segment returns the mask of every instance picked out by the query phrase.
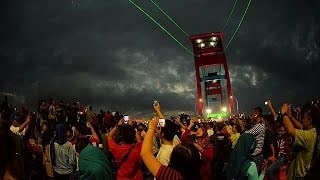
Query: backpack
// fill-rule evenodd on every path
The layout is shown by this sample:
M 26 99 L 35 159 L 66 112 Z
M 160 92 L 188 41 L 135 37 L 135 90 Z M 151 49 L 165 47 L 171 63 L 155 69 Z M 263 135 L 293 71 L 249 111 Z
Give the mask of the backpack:
M 211 136 L 210 135 L 210 140 L 213 146 L 213 159 L 211 163 L 212 170 L 213 174 L 213 176 L 219 179 L 224 177 L 225 175 L 225 162 L 226 164 L 230 155 L 231 149 L 231 143 L 229 139 L 223 134 L 216 134 Z
M 134 146 L 133 144 L 129 151 L 121 160 L 119 164 L 118 165 L 114 156 L 111 151 L 109 151 L 107 152 L 107 156 L 109 161 L 112 173 L 112 178 L 115 180 L 117 179 L 117 175 L 118 171 L 121 166 L 128 158 L 131 152 L 134 147 Z
M 231 150 L 231 142 L 228 138 L 228 137 L 223 134 L 217 134 L 210 136 L 210 140 L 213 145 L 214 150 L 214 154 L 213 159 L 216 160 L 223 160 L 228 158 L 230 154 Z

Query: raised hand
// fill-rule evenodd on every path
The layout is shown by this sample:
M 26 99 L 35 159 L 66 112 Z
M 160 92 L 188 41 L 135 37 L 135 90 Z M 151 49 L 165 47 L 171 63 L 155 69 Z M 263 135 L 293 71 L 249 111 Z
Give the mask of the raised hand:
M 157 110 L 157 112 L 161 111 L 161 108 L 159 102 L 155 102 L 153 105 L 153 106 L 156 112 Z
M 284 103 L 281 108 L 281 113 L 282 115 L 286 113 L 288 113 L 289 109 L 289 107 L 288 103 Z
M 118 126 L 122 126 L 124 123 L 124 119 L 121 119 L 120 121 L 119 119 Z
M 194 117 L 190 119 L 192 120 L 189 122 L 193 123 L 197 123 L 199 120 L 199 118 L 198 117 Z
M 26 119 L 26 122 L 29 123 L 31 122 L 31 116 L 29 114 Z
M 93 128 L 90 122 L 87 122 L 86 126 L 90 129 L 92 129 Z
M 154 117 L 149 123 L 149 127 L 148 125 L 149 129 L 151 129 L 155 130 L 156 129 L 159 122 L 159 118 L 158 117 Z
M 271 106 L 272 104 L 271 100 L 267 100 L 269 101 L 266 101 L 268 106 Z

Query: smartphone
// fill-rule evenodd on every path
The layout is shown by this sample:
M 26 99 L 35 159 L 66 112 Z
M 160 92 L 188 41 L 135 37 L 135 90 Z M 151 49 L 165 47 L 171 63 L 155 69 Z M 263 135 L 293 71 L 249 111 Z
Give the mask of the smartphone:
M 159 102 L 155 100 L 154 103 L 154 105 L 157 105 L 158 103 Z
M 165 127 L 165 119 L 159 119 L 158 126 L 159 127 Z
M 129 116 L 128 115 L 124 115 L 124 123 L 127 124 L 129 120 Z
M 268 101 L 265 101 L 265 105 L 268 105 Z

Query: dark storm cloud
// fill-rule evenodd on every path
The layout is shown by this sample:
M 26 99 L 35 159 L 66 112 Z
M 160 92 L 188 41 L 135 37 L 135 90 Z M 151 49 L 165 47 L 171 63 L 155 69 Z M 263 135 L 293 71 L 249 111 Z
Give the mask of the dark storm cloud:
M 0 56 L 1 54 L 0 90 L 32 97 L 50 97 L 65 98 L 71 100 L 80 99 L 87 104 L 92 104 L 99 107 L 137 112 L 149 111 L 150 105 L 155 99 L 162 102 L 167 111 L 176 110 L 193 111 L 195 99 L 195 87 L 193 57 L 188 54 L 145 16 L 126 0 L 61 0 L 48 2 L 36 0 L 29 2 L 19 2 L 15 0 L 6 1 L 2 7 L 2 22 Z M 254 1 L 238 33 L 227 52 L 234 93 L 238 99 L 242 109 L 247 109 L 255 105 L 261 105 L 268 97 L 278 101 L 290 100 L 298 103 L 300 99 L 311 98 L 318 95 L 319 86 L 315 77 L 319 77 L 320 39 L 320 28 L 319 1 Z M 173 1 L 163 0 L 158 2 L 178 24 L 191 35 L 221 30 L 234 1 L 217 2 L 206 0 Z M 147 1 L 135 1 L 158 20 L 187 47 L 191 49 L 188 38 L 176 28 Z M 229 40 L 246 6 L 246 2 L 239 2 L 234 14 L 224 33 L 224 45 Z

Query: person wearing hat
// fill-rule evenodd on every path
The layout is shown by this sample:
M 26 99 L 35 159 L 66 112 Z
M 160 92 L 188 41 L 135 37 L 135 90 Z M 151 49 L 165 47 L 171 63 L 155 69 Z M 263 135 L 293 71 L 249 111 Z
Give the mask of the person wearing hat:
M 10 117 L 11 122 L 12 120 L 12 124 L 10 128 L 10 129 L 13 133 L 18 135 L 20 136 L 24 136 L 29 124 L 31 120 L 31 117 L 29 116 L 28 115 L 25 121 L 25 122 L 20 125 L 19 119 L 21 118 L 15 115 L 14 115 Z

